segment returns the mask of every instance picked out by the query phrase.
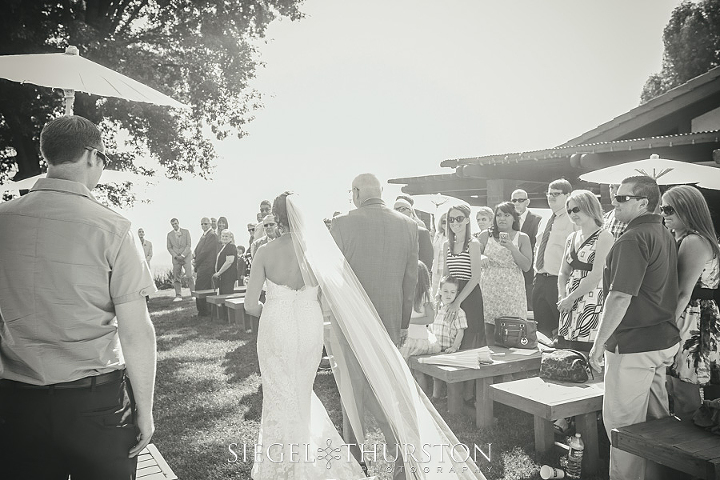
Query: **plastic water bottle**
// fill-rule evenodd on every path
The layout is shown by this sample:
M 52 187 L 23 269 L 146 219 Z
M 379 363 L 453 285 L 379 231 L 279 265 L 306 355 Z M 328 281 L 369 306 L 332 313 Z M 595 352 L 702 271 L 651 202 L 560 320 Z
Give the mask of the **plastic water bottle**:
M 584 444 L 580 433 L 576 433 L 574 437 L 571 438 L 568 444 L 570 448 L 568 455 L 567 477 L 571 479 L 580 479 L 582 470 L 582 460 L 584 448 Z

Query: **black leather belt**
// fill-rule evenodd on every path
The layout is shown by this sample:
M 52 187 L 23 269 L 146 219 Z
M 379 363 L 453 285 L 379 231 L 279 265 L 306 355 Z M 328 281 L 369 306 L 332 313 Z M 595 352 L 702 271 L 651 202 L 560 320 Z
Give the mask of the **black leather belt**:
M 559 275 L 548 274 L 550 273 L 544 272 L 537 272 L 536 274 L 537 276 L 548 277 L 556 277 Z
M 35 389 L 41 390 L 62 389 L 74 389 L 89 388 L 93 386 L 98 386 L 118 381 L 122 379 L 126 371 L 124 370 L 117 370 L 104 374 L 82 378 L 71 382 L 66 382 L 47 385 L 35 385 L 7 379 L 0 379 L 0 388 Z

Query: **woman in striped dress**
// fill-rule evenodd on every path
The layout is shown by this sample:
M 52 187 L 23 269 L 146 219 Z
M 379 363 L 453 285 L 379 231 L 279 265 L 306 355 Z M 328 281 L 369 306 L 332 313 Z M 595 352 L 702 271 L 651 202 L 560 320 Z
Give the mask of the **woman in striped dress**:
M 465 204 L 458 204 L 450 208 L 447 219 L 448 229 L 448 240 L 445 244 L 445 262 L 444 275 L 450 275 L 460 281 L 460 291 L 455 300 L 447 308 L 448 312 L 456 311 L 461 307 L 466 314 L 468 327 L 465 331 L 460 349 L 470 349 L 486 345 L 482 293 L 479 285 L 481 274 L 481 248 L 477 239 L 471 236 L 470 217 L 470 207 Z

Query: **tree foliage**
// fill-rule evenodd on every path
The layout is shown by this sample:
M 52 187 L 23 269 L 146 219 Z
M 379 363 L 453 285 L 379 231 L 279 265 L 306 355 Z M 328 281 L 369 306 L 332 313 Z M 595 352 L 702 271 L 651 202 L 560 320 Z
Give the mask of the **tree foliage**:
M 169 176 L 177 178 L 186 172 L 206 176 L 215 153 L 206 132 L 211 131 L 219 140 L 231 134 L 244 136 L 243 128 L 260 104 L 261 94 L 249 88 L 248 83 L 260 64 L 253 40 L 262 37 L 269 22 L 281 16 L 294 20 L 302 17 L 299 7 L 301 0 L 4 0 L 0 26 L 0 54 L 61 53 L 68 44 L 77 46 L 82 56 L 126 75 L 192 106 L 192 110 L 181 112 L 165 107 L 76 93 L 75 112 L 100 125 L 117 169 L 136 170 L 135 156 L 148 154 L 166 168 Z M 42 173 L 45 167 L 39 153 L 38 141 L 41 128 L 49 119 L 62 114 L 62 93 L 48 88 L 0 80 L 0 181 L 17 169 L 16 180 Z
M 693 78 L 706 72 L 720 64 L 720 0 L 702 0 L 696 3 L 685 0 L 673 10 L 670 20 L 664 31 L 663 37 L 664 45 L 663 66 L 661 72 L 651 75 L 644 86 L 641 96 L 642 104 Z

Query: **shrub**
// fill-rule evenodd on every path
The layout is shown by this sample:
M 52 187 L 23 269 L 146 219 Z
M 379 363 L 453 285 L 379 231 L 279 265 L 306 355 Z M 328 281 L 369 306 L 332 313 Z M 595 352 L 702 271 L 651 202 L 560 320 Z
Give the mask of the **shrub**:
M 154 279 L 157 290 L 165 290 L 174 288 L 173 281 L 173 274 L 171 269 L 167 269 L 162 272 L 156 273 Z M 183 277 L 181 280 L 182 287 L 185 288 L 189 287 L 187 277 Z

